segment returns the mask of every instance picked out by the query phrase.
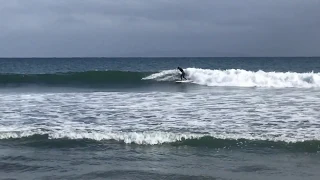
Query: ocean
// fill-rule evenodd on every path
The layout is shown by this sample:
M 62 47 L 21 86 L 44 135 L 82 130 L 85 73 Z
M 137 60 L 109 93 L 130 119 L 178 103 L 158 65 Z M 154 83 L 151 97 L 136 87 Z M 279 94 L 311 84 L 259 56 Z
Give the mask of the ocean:
M 72 179 L 80 180 L 95 179 L 168 179 L 267 180 L 271 179 L 292 180 L 319 180 L 320 173 L 320 58 L 295 57 L 281 58 L 272 57 L 248 58 L 217 58 L 0 58 L 0 180 L 24 179 L 22 180 Z M 177 66 L 183 68 L 190 83 L 175 83 L 181 78 Z

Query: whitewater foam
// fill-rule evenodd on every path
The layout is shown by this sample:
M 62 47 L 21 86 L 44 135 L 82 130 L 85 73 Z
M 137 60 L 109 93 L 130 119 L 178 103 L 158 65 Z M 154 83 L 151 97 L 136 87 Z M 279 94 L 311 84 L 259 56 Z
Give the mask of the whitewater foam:
M 319 95 L 318 91 L 314 89 L 285 89 L 277 90 L 263 89 L 259 90 L 239 88 L 235 90 L 216 89 L 215 91 L 206 93 L 200 92 L 187 93 L 155 92 L 140 93 L 134 92 L 89 92 L 67 93 L 36 93 L 14 94 L 0 94 L 0 139 L 27 137 L 38 134 L 48 134 L 48 138 L 57 139 L 63 138 L 74 139 L 112 140 L 122 141 L 126 143 L 147 144 L 159 144 L 178 141 L 183 138 L 189 139 L 207 136 L 223 139 L 233 139 L 266 140 L 290 142 L 312 140 L 320 140 L 320 134 L 318 130 L 320 126 L 318 109 Z
M 311 72 L 307 73 L 285 72 L 265 72 L 261 70 L 254 72 L 240 69 L 217 70 L 194 68 L 186 68 L 185 70 L 187 78 L 191 80 L 196 84 L 210 86 L 224 86 L 243 87 L 247 87 L 288 88 L 309 88 L 320 87 L 320 73 L 315 73 Z M 174 80 L 178 78 L 178 71 L 174 70 L 167 70 L 157 73 L 153 74 L 147 77 L 143 78 L 143 80 L 170 81 Z

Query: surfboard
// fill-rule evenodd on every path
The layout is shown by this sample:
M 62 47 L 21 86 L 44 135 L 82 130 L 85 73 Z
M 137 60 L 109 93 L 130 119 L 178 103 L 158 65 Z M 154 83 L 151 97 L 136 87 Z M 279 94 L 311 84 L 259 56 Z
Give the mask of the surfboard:
M 189 83 L 193 81 L 190 80 L 179 80 L 174 82 L 178 83 Z

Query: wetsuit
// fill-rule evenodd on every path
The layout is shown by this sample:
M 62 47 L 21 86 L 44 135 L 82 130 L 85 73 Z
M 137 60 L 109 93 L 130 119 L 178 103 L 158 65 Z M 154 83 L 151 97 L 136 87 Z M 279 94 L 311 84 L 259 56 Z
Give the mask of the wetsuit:
M 181 81 L 183 77 L 186 81 L 187 79 L 185 77 L 185 73 L 182 68 L 178 67 L 177 70 L 178 68 L 181 72 L 182 73 L 180 77 L 181 77 Z

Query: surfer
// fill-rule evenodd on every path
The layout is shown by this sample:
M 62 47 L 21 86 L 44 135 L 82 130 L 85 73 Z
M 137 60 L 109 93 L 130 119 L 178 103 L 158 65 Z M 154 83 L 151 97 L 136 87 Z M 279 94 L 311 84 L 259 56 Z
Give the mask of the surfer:
M 182 73 L 180 77 L 181 77 L 181 81 L 182 79 L 183 77 L 186 81 L 187 79 L 185 77 L 185 73 L 182 68 L 178 67 L 176 68 Z

